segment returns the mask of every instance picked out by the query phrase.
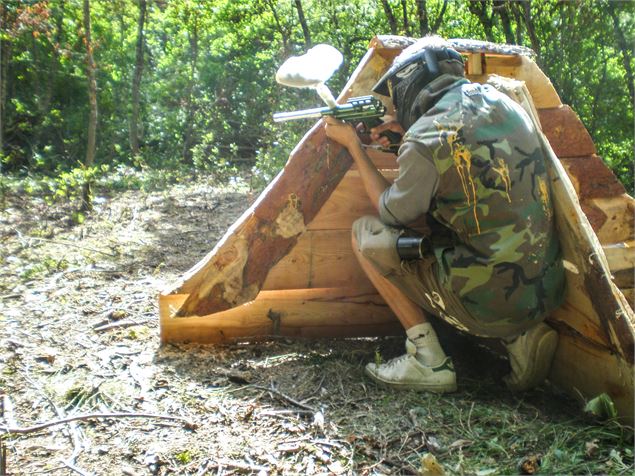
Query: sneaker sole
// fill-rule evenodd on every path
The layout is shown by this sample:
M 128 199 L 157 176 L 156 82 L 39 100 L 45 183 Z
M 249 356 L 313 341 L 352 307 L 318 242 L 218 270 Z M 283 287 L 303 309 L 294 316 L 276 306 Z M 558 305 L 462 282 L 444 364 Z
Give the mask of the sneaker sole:
M 372 379 L 376 383 L 384 387 L 400 390 L 408 390 L 425 391 L 435 393 L 448 393 L 455 392 L 457 389 L 456 381 L 452 384 L 440 384 L 436 385 L 411 383 L 398 383 L 386 381 L 381 379 L 367 369 L 365 369 L 366 375 Z
M 510 381 L 509 377 L 504 379 L 509 389 L 515 391 L 522 391 L 527 390 L 536 386 L 543 382 L 548 376 L 558 343 L 558 334 L 554 329 L 549 329 L 539 340 L 532 353 L 531 358 L 536 364 L 532 373 L 527 376 L 524 381 L 516 383 Z

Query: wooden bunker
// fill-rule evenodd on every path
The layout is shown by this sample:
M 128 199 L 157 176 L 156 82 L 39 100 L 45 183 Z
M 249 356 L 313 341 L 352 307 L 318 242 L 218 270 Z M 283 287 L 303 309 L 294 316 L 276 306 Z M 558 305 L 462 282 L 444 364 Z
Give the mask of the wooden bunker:
M 307 338 L 394 335 L 402 332 L 400 324 L 360 269 L 350 248 L 351 223 L 360 216 L 375 213 L 348 153 L 335 144 L 328 144 L 319 121 L 293 150 L 285 167 L 253 204 L 228 230 L 216 247 L 173 286 L 160 295 L 161 341 L 171 342 L 221 343 L 276 335 Z M 563 247 L 567 277 L 566 303 L 549 318 L 550 324 L 559 331 L 560 339 L 550 380 L 573 395 L 587 400 L 605 392 L 613 399 L 621 415 L 633 421 L 633 369 L 635 317 L 632 310 L 635 255 L 634 201 L 596 153 L 592 139 L 573 110 L 562 103 L 551 83 L 524 48 L 453 39 L 456 49 L 466 56 L 466 76 L 473 81 L 486 82 L 491 74 L 523 81 L 544 134 L 558 230 Z M 373 39 L 368 50 L 338 99 L 369 94 L 374 83 L 411 39 L 382 35 Z M 395 155 L 371 151 L 371 157 L 389 180 L 397 175 Z

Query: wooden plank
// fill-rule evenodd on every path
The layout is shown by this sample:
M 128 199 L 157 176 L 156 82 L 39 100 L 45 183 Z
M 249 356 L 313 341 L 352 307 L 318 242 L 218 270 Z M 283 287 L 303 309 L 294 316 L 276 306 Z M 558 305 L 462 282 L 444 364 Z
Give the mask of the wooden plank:
M 554 152 L 558 158 L 579 157 L 591 156 L 596 154 L 596 149 L 589 134 L 575 112 L 568 105 L 564 105 L 559 107 L 538 109 L 539 118 L 543 132 L 546 136 Z
M 635 240 L 631 240 L 631 241 L 606 245 L 602 246 L 606 256 L 609 267 L 612 273 L 624 270 L 630 270 L 632 271 L 635 266 Z
M 299 239 L 297 244 L 287 256 L 272 268 L 263 286 L 265 290 L 339 287 L 345 287 L 353 284 L 358 288 L 368 291 L 374 288 L 360 267 L 351 247 L 351 232 L 350 228 L 339 230 L 324 230 L 308 231 Z
M 372 149 L 367 149 L 367 153 L 369 157 L 375 166 L 379 169 L 398 169 L 397 160 L 396 162 L 397 157 L 395 154 L 384 152 Z M 357 169 L 356 163 L 351 166 L 351 169 Z
M 575 188 L 581 202 L 594 198 L 608 198 L 617 196 L 621 196 L 626 193 L 625 188 L 610 169 L 598 155 L 590 155 L 583 157 L 571 157 L 573 158 L 560 157 L 560 160 L 563 165 Z
M 608 394 L 616 405 L 619 414 L 629 425 L 633 425 L 633 370 L 632 365 L 617 355 L 596 346 L 582 339 L 578 335 L 561 332 L 556 354 L 549 379 L 571 395 L 579 399 L 584 399 L 583 403 L 603 393 Z
M 635 309 L 635 288 L 631 287 L 627 288 L 621 288 L 620 290 L 622 293 L 626 301 L 628 302 L 631 309 Z
M 262 289 L 267 290 L 302 289 L 310 287 L 310 271 L 311 249 L 311 234 L 308 232 L 300 236 L 296 244 L 287 255 L 271 268 L 263 284 Z
M 304 337 L 308 338 L 321 337 L 377 336 L 402 334 L 403 329 L 390 309 L 376 293 L 353 288 L 329 288 L 323 289 L 284 291 L 262 291 L 255 300 L 228 310 L 205 316 L 175 317 L 175 313 L 186 299 L 187 295 L 166 295 L 161 297 L 161 342 L 179 342 L 222 343 L 274 336 Z
M 311 129 L 292 153 L 285 167 L 255 202 L 229 230 L 213 250 L 174 286 L 162 294 L 189 294 L 179 312 L 181 316 L 192 315 L 203 315 L 224 310 L 251 300 L 257 295 L 269 271 L 295 244 L 299 235 L 305 231 L 305 224 L 313 219 L 350 166 L 352 160 L 346 149 L 336 144 L 328 144 L 321 121 Z M 386 68 L 386 61 L 370 49 L 345 87 L 339 100 L 369 92 L 380 71 Z
M 635 235 L 635 200 L 627 194 L 618 197 L 591 199 L 587 201 L 587 205 L 592 206 L 601 211 L 606 218 L 602 223 L 600 227 L 594 229 L 599 240 L 603 244 L 612 244 L 631 240 Z
M 365 215 L 377 215 L 377 210 L 368 197 L 362 181 L 358 171 L 355 169 L 348 172 L 314 219 L 314 220 L 307 225 L 307 230 L 318 230 L 351 229 L 353 221 Z M 397 171 L 393 170 L 387 170 L 382 172 L 388 180 L 392 182 L 397 175 Z
M 311 233 L 312 251 L 310 269 L 310 287 L 343 287 L 352 285 L 366 289 L 375 289 L 372 285 L 361 268 L 353 252 L 351 244 L 351 234 L 350 230 L 324 230 Z
M 524 56 L 520 56 L 522 64 L 517 68 L 512 77 L 525 82 L 535 106 L 538 109 L 559 107 L 562 103 L 554 87 L 549 79 L 531 59 Z M 542 118 L 539 119 L 542 123 Z
M 572 394 L 588 400 L 604 392 L 608 393 L 615 401 L 621 415 L 631 420 L 633 415 L 633 375 L 632 370 L 635 334 L 634 326 L 635 316 L 622 294 L 611 281 L 609 268 L 600 244 L 580 206 L 574 187 L 562 164 L 557 158 L 548 141 L 541 135 L 544 150 L 547 156 L 547 170 L 550 178 L 556 223 L 563 250 L 567 278 L 565 304 L 553 314 L 550 322 L 558 328 L 560 341 L 551 372 L 551 382 Z M 527 95 L 526 88 L 518 88 L 514 93 L 523 101 Z M 531 116 L 538 128 L 537 119 L 532 111 Z
M 520 55 L 499 55 L 491 53 L 485 53 L 485 62 L 486 66 L 485 71 L 488 73 L 500 74 L 496 71 L 498 70 L 508 68 L 516 68 L 523 65 L 523 61 Z
M 484 55 L 480 53 L 469 53 L 467 57 L 466 68 L 466 73 L 469 75 L 479 75 L 484 74 L 484 67 L 483 69 L 484 61 Z

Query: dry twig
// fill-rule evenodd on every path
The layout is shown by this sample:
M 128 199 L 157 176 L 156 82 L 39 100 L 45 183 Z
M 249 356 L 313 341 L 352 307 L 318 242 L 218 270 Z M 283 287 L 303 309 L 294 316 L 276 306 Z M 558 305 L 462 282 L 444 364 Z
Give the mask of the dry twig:
M 195 429 L 196 425 L 187 419 L 183 417 L 156 414 L 134 413 L 93 413 L 91 414 L 82 414 L 45 422 L 28 427 L 18 427 L 0 426 L 0 433 L 21 434 L 26 434 L 36 432 L 51 427 L 75 421 L 82 421 L 94 419 L 131 418 L 161 419 L 165 420 L 178 421 L 182 422 L 187 429 Z
M 316 413 L 318 410 L 310 406 L 296 400 L 273 388 L 253 384 L 255 385 L 250 385 L 250 387 L 262 390 L 269 392 L 294 405 L 300 408 L 311 411 L 311 412 Z
M 75 243 L 64 240 L 54 240 L 45 238 L 30 236 L 28 234 L 26 238 L 37 241 L 44 242 L 66 246 L 74 247 L 80 249 L 97 253 L 114 258 L 118 257 L 118 254 L 114 253 L 109 253 L 102 250 L 97 249 L 80 245 Z M 18 230 L 14 228 L 14 231 L 21 237 L 23 236 Z
M 123 320 L 112 323 L 100 325 L 93 328 L 95 332 L 101 332 L 117 328 L 124 328 L 147 324 L 147 321 L 143 322 L 139 322 L 131 320 Z

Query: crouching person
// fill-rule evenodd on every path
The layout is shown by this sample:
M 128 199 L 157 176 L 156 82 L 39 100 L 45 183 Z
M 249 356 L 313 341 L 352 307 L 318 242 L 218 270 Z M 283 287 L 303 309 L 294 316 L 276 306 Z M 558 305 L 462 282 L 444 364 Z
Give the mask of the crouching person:
M 366 373 L 377 382 L 399 388 L 446 393 L 456 389 L 456 376 L 450 359 L 444 352 L 428 319 L 433 315 L 472 335 L 502 339 L 508 352 L 512 372 L 504 379 L 512 390 L 524 390 L 541 383 L 548 374 L 557 343 L 557 333 L 542 320 L 563 301 L 564 277 L 558 240 L 555 234 L 544 157 L 536 131 L 525 111 L 508 97 L 489 86 L 472 83 L 465 79 L 462 57 L 439 37 L 426 37 L 404 50 L 373 90 L 392 99 L 398 120 L 373 129 L 373 138 L 387 146 L 380 134 L 385 128 L 404 134 L 398 157 L 399 175 L 393 184 L 388 183 L 367 156 L 353 127 L 327 117 L 326 134 L 348 149 L 359 170 L 366 191 L 380 216 L 359 218 L 353 226 L 352 246 L 366 274 L 407 330 L 406 354 L 383 364 L 367 364 Z M 434 225 L 435 232 L 426 237 L 415 238 L 406 226 L 424 214 Z

